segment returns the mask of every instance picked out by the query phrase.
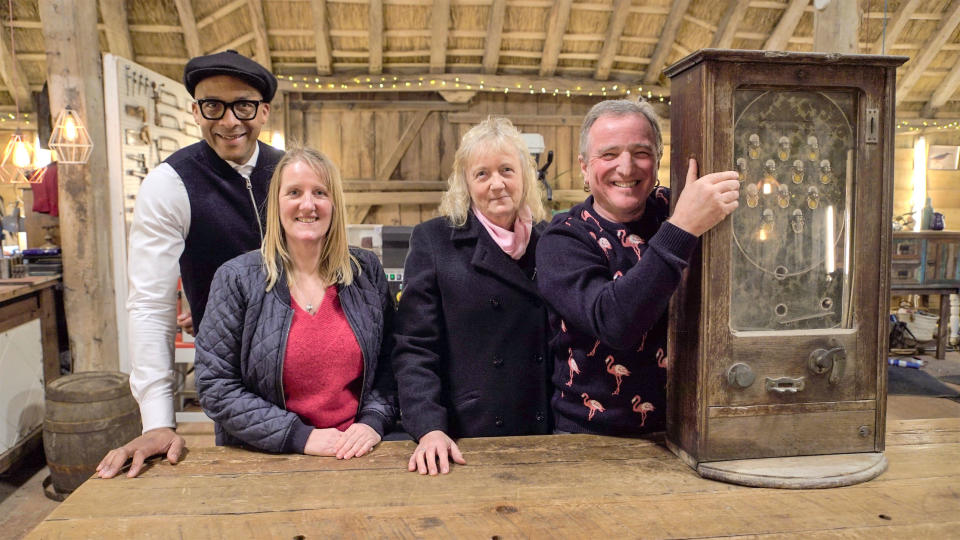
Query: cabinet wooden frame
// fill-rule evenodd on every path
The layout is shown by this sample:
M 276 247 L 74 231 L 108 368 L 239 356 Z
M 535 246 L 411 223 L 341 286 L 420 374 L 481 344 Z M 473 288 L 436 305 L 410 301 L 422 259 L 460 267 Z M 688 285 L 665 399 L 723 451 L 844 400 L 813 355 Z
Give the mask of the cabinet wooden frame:
M 820 330 L 736 332 L 731 329 L 731 269 L 733 230 L 730 217 L 704 234 L 670 306 L 667 442 L 689 465 L 713 461 L 858 452 L 883 451 L 886 385 L 887 300 L 889 293 L 894 137 L 895 70 L 906 58 L 857 55 L 716 50 L 694 52 L 665 71 L 671 79 L 671 184 L 675 201 L 684 189 L 689 157 L 698 160 L 700 174 L 735 169 L 734 140 L 735 94 L 742 89 L 853 93 L 853 156 L 852 209 L 850 283 L 851 327 Z M 804 372 L 809 353 L 830 343 L 842 345 L 849 356 L 840 383 L 829 385 L 811 376 L 806 391 L 780 395 L 764 391 L 764 380 L 775 370 L 786 375 Z M 737 388 L 727 382 L 727 370 L 740 360 L 751 364 L 757 379 L 745 388 Z M 874 114 L 873 143 L 866 140 L 868 109 Z

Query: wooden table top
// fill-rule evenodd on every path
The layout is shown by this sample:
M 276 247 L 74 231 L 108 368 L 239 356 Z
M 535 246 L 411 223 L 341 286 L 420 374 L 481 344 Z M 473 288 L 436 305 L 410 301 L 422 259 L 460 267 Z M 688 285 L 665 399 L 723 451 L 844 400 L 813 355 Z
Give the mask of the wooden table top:
M 24 295 L 56 284 L 60 279 L 60 275 L 54 276 L 25 276 L 16 278 L 0 279 L 0 301 L 4 301 Z
M 466 538 L 711 537 L 745 535 L 946 538 L 960 532 L 960 418 L 941 419 L 891 421 L 887 439 L 888 471 L 870 482 L 848 487 L 818 490 L 783 490 L 741 487 L 702 479 L 660 444 L 651 441 L 580 435 L 464 439 L 460 445 L 469 464 L 440 477 L 421 476 L 404 470 L 413 442 L 384 442 L 368 457 L 348 461 L 295 455 L 269 455 L 228 448 L 194 448 L 177 467 L 161 461 L 136 479 L 89 480 L 53 512 L 27 538 L 187 537 L 196 538 L 462 537 Z

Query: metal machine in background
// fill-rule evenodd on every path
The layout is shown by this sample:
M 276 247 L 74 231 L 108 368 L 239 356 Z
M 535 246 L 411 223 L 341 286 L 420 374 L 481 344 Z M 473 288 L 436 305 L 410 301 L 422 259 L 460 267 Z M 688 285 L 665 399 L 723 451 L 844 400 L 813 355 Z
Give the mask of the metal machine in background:
M 402 288 L 404 264 L 409 247 L 409 241 L 413 226 L 394 226 L 355 224 L 347 225 L 348 244 L 373 251 L 380 259 L 385 271 L 391 293 L 395 298 L 399 298 L 398 294 Z

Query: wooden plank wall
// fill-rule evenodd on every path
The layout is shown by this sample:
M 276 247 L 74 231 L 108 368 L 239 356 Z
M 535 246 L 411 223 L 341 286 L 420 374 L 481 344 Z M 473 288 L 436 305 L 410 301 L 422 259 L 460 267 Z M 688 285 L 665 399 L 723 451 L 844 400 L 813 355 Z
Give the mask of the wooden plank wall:
M 544 137 L 546 148 L 554 151 L 554 162 L 548 170 L 548 181 L 556 192 L 554 209 L 565 209 L 585 198 L 577 156 L 580 126 L 583 116 L 598 99 L 589 97 L 490 93 L 478 93 L 467 104 L 452 104 L 441 100 L 437 94 L 327 94 L 320 97 L 292 94 L 287 95 L 286 139 L 292 142 L 301 142 L 324 151 L 339 165 L 345 180 L 389 180 L 393 182 L 438 182 L 430 192 L 390 191 L 380 197 L 387 203 L 374 205 L 361 222 L 370 224 L 414 225 L 436 216 L 437 202 L 452 168 L 454 155 L 461 137 L 475 124 L 490 115 L 508 116 L 522 132 L 539 133 Z M 430 111 L 394 171 L 386 178 L 377 178 L 408 127 L 422 111 Z M 665 185 L 669 180 L 669 147 L 666 145 L 659 175 Z M 353 196 L 348 187 L 348 204 Z
M 927 169 L 927 192 L 935 211 L 943 213 L 947 230 L 960 230 L 960 170 L 931 170 Z M 894 195 L 894 216 L 910 211 L 912 194 L 913 154 L 914 137 L 900 135 L 897 139 L 894 169 L 895 186 Z M 960 130 L 945 130 L 940 132 L 929 133 L 925 136 L 928 147 L 932 145 L 960 145 Z

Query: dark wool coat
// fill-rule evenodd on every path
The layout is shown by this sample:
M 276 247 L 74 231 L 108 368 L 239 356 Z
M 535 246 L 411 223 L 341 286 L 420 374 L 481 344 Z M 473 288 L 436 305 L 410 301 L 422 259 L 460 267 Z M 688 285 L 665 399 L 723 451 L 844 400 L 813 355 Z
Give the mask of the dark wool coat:
M 446 218 L 436 218 L 413 228 L 399 307 L 393 363 L 397 380 L 404 428 L 417 440 L 430 431 L 442 430 L 452 437 L 500 436 L 551 433 L 547 308 L 536 287 L 535 252 L 542 228 L 534 227 L 526 253 L 519 263 L 505 254 L 471 212 L 464 227 L 453 227 Z
M 196 382 L 201 405 L 215 423 L 217 445 L 247 445 L 270 452 L 302 452 L 313 428 L 296 413 L 286 410 L 282 381 L 283 363 L 293 312 L 284 274 L 270 292 L 265 291 L 266 279 L 259 250 L 229 260 L 214 275 L 206 317 L 200 327 L 196 342 Z M 389 363 L 392 340 L 393 304 L 381 264 L 374 253 L 358 248 L 349 248 L 360 264 L 350 285 L 338 287 L 338 297 L 362 352 L 364 368 L 357 421 L 369 425 L 381 435 L 393 425 L 397 414 L 395 384 Z

